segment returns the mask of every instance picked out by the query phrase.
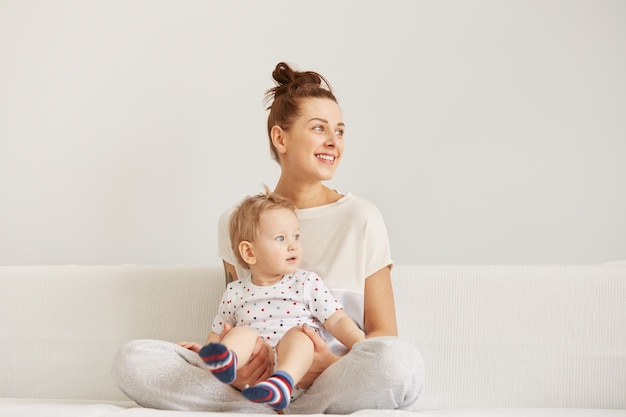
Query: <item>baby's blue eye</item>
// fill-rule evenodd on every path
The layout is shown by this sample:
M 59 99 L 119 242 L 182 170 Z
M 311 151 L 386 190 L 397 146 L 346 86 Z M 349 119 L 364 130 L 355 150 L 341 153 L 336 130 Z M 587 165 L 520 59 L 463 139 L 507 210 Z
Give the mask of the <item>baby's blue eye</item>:
M 284 236 L 279 236 L 274 240 L 280 241 L 281 241 L 281 242 L 285 240 Z
M 294 240 L 298 241 L 299 239 L 300 241 L 300 234 L 296 234 L 294 237 Z

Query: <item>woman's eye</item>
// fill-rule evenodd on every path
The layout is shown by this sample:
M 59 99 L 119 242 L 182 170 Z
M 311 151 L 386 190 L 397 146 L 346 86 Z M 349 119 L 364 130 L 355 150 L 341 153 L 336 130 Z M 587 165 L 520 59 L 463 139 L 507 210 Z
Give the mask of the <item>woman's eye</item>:
M 337 129 L 335 132 L 337 136 L 342 137 L 344 136 L 344 130 L 342 129 Z
M 324 131 L 324 127 L 320 125 L 316 125 L 318 126 L 314 126 L 313 129 L 314 130 L 319 132 L 323 132 Z

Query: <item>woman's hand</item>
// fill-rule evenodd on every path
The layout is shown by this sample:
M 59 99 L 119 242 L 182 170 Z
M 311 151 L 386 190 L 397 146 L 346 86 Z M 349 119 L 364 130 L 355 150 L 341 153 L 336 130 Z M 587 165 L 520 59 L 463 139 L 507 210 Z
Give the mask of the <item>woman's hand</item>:
M 256 342 L 254 349 L 250 358 L 246 364 L 237 369 L 237 376 L 235 380 L 231 385 L 240 391 L 249 385 L 253 385 L 269 378 L 273 372 L 274 364 L 274 356 L 272 348 L 259 337 Z
M 303 332 L 311 339 L 314 345 L 314 355 L 313 362 L 307 373 L 298 383 L 297 386 L 304 389 L 308 389 L 322 372 L 331 365 L 341 358 L 331 352 L 326 343 L 316 331 L 308 326 L 304 325 L 302 327 Z
M 202 346 L 200 344 L 193 342 L 179 342 L 178 345 L 182 347 L 197 353 L 201 352 L 200 351 Z

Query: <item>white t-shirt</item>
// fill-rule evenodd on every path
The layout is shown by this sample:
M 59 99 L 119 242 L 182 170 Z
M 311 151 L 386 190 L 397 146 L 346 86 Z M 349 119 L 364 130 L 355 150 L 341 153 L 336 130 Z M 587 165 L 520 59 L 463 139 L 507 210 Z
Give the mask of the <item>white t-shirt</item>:
M 296 210 L 300 222 L 303 259 L 300 268 L 317 273 L 326 283 L 336 297 L 341 301 L 347 314 L 363 327 L 363 295 L 365 279 L 382 268 L 392 264 L 390 249 L 386 227 L 378 208 L 368 201 L 348 193 L 334 203 L 317 207 Z M 232 252 L 229 236 L 229 219 L 235 207 L 232 207 L 221 215 L 218 227 L 218 257 L 235 266 L 238 277 L 249 276 L 250 272 L 239 265 Z

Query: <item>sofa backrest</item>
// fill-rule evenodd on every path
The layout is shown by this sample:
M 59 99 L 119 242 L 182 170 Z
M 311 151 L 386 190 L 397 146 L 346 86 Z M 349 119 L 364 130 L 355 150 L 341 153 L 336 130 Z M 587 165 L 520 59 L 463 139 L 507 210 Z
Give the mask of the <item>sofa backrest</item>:
M 626 266 L 617 264 L 600 266 L 571 265 L 567 266 L 395 266 L 393 273 L 400 334 L 414 342 L 424 357 L 426 383 L 415 408 L 428 409 L 479 407 L 505 407 L 626 408 Z
M 113 400 L 128 400 L 111 380 L 110 372 L 113 357 L 125 341 L 139 338 L 178 341 L 204 341 L 210 330 L 210 324 L 224 288 L 224 268 L 213 267 L 157 266 L 124 265 L 120 266 L 46 266 L 0 267 L 0 397 Z
M 423 354 L 426 368 L 426 385 L 414 408 L 423 410 L 468 407 L 549 407 L 626 408 L 626 268 L 606 266 L 416 266 L 396 265 L 392 271 L 400 336 L 413 342 Z M 110 378 L 111 362 L 118 348 L 129 339 L 148 338 L 173 341 L 194 340 L 202 343 L 210 329 L 210 324 L 224 286 L 223 268 L 219 267 L 149 266 L 124 265 L 120 266 L 56 266 L 0 267 L 0 397 L 118 400 L 127 400 Z

